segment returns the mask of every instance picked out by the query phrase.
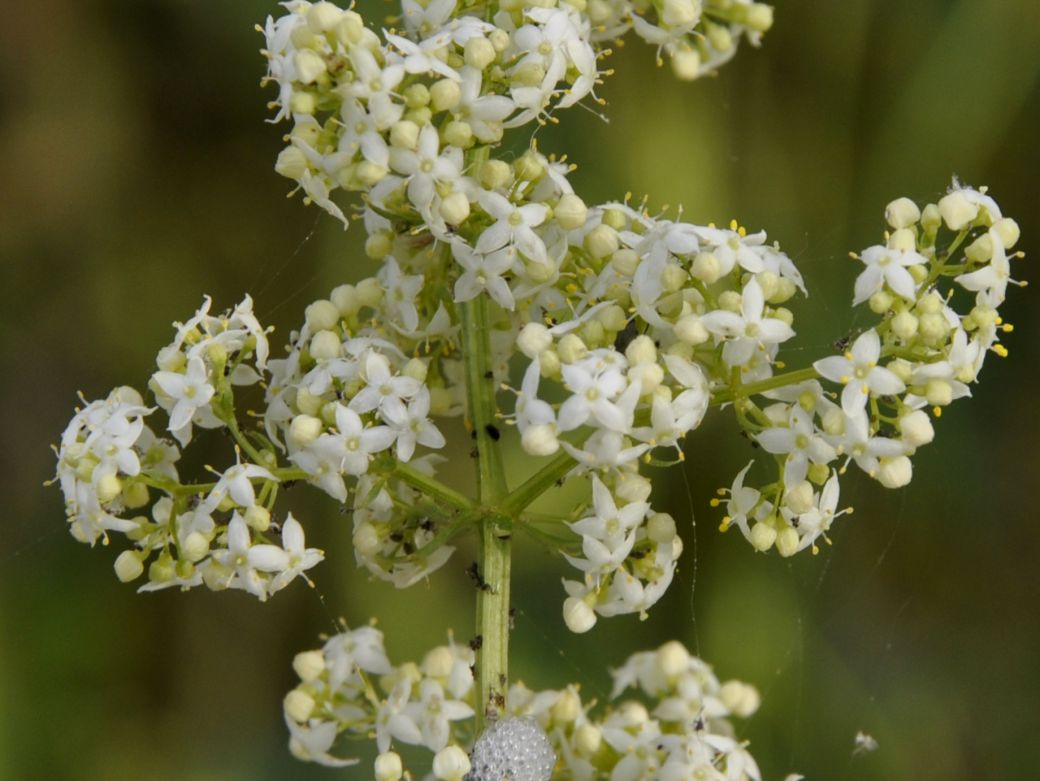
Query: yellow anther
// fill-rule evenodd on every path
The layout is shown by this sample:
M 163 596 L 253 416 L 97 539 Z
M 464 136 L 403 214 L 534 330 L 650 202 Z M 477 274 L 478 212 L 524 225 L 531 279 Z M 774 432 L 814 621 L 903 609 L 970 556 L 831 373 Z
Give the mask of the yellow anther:
M 1001 344 L 997 344 L 992 347 L 992 350 L 1000 357 L 1005 358 L 1008 356 L 1009 352 L 1005 346 Z
M 786 368 L 786 363 L 783 361 L 776 361 L 774 365 L 779 369 L 783 369 Z
M 721 487 L 716 490 L 716 493 L 720 496 L 725 496 L 728 490 L 729 489 L 723 488 L 725 487 Z
M 731 219 L 730 223 L 729 224 L 729 228 L 734 231 L 738 230 L 739 222 L 735 219 Z
M 743 226 L 739 226 L 737 230 L 738 234 L 742 237 L 746 237 L 747 233 L 747 229 Z
M 1014 328 L 1013 324 L 1008 323 L 1003 325 L 1001 330 L 1006 333 L 1010 333 L 1013 332 Z
M 719 529 L 720 532 L 726 532 L 731 524 L 731 520 L 727 515 L 720 524 Z
M 818 555 L 820 551 L 819 547 L 815 544 L 813 544 L 811 549 L 813 556 Z
M 934 406 L 932 411 L 934 416 L 939 419 L 942 415 L 942 408 L 938 406 Z

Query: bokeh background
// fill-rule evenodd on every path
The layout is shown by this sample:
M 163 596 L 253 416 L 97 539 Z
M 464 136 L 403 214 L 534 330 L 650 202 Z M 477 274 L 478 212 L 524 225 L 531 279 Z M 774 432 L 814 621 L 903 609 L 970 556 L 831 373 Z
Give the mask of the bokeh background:
M 414 659 L 454 627 L 460 641 L 471 635 L 473 586 L 463 572 L 472 554 L 465 549 L 428 584 L 399 593 L 354 571 L 347 518 L 315 492 L 296 489 L 291 506 L 328 554 L 313 590 L 299 585 L 264 605 L 241 593 L 136 594 L 112 575 L 113 550 L 80 546 L 65 531 L 60 493 L 41 484 L 53 473 L 51 451 L 81 391 L 95 399 L 117 384 L 143 385 L 174 320 L 191 315 L 206 291 L 223 307 L 250 291 L 262 318 L 286 335 L 310 300 L 371 270 L 359 249 L 361 230 L 344 234 L 333 220 L 284 197 L 288 186 L 271 169 L 284 129 L 267 125 L 257 22 L 278 10 L 273 2 L 41 0 L 7 4 L 0 30 L 0 402 L 2 509 L 0 556 L 0 779 L 208 781 L 369 778 L 369 764 L 339 772 L 301 764 L 288 756 L 279 700 L 292 684 L 291 655 L 316 645 L 340 614 L 356 624 L 378 615 L 393 660 Z M 813 781 L 1020 779 L 1036 777 L 1040 766 L 1040 660 L 1037 367 L 1040 360 L 1040 308 L 1031 289 L 1012 289 L 1008 308 L 1010 360 L 990 359 L 973 399 L 953 405 L 939 422 L 937 442 L 917 455 L 913 484 L 893 493 L 850 473 L 843 499 L 857 508 L 834 532 L 834 547 L 790 562 L 754 553 L 737 535 L 720 535 L 707 499 L 750 459 L 750 451 L 725 415 L 717 415 L 688 442 L 686 470 L 661 473 L 657 502 L 679 519 L 688 549 L 676 583 L 648 620 L 614 618 L 584 637 L 569 636 L 560 618 L 562 564 L 521 546 L 517 553 L 514 673 L 536 688 L 581 679 L 586 697 L 603 699 L 609 689 L 607 670 L 632 652 L 678 636 L 712 663 L 721 677 L 753 681 L 765 695 L 760 712 L 742 729 L 769 780 L 797 770 Z M 577 108 L 539 135 L 543 150 L 567 153 L 580 166 L 573 181 L 589 203 L 649 192 L 651 207 L 683 203 L 688 218 L 762 225 L 797 260 L 810 285 L 789 365 L 805 365 L 830 351 L 832 342 L 868 322 L 848 307 L 856 266 L 846 255 L 880 239 L 883 205 L 898 195 L 935 199 L 954 175 L 990 187 L 1007 214 L 1020 220 L 1026 251 L 1038 241 L 1040 5 L 1033 0 L 916 0 L 912 3 L 788 0 L 761 50 L 746 49 L 715 78 L 684 85 L 653 66 L 653 51 L 633 40 L 611 60 L 618 73 L 601 89 L 610 123 Z M 858 730 L 878 740 L 877 752 L 852 755 Z M 1018 277 L 1040 283 L 1029 259 L 1019 265 Z

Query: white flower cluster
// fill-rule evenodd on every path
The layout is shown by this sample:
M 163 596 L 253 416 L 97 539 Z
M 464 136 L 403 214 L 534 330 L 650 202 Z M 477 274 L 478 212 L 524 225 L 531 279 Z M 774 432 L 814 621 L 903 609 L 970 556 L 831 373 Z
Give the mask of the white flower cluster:
M 273 524 L 268 500 L 281 479 L 261 464 L 236 462 L 211 483 L 182 485 L 175 465 L 181 454 L 176 445 L 158 437 L 143 421 L 152 411 L 133 388 L 119 387 L 104 400 L 91 402 L 78 411 L 62 436 L 58 452 L 57 478 L 64 493 L 73 537 L 90 545 L 114 532 L 123 534 L 134 546 L 116 557 L 115 572 L 124 583 L 140 578 L 150 560 L 142 592 L 175 586 L 187 589 L 204 583 L 213 590 L 242 589 L 264 600 L 323 559 L 322 551 L 306 547 L 301 525 L 289 514 L 281 524 Z M 209 315 L 209 298 L 187 323 L 178 324 L 175 342 L 160 350 L 150 387 L 169 417 L 167 431 L 183 445 L 190 443 L 194 425 L 204 428 L 228 427 L 233 419 L 232 387 L 257 384 L 265 371 L 268 352 L 266 333 L 252 313 L 252 301 L 248 297 L 233 310 L 220 316 Z
M 1016 222 L 1002 215 L 996 203 L 985 192 L 955 184 L 943 198 L 922 208 L 905 197 L 892 202 L 885 211 L 890 230 L 883 245 L 872 246 L 856 256 L 865 267 L 856 280 L 854 304 L 866 302 L 882 322 L 858 335 L 842 354 L 824 358 L 812 364 L 816 376 L 841 387 L 840 394 L 832 394 L 815 379 L 779 390 L 762 390 L 768 404 L 760 406 L 745 396 L 735 396 L 739 420 L 764 450 L 775 455 L 780 472 L 778 481 L 759 490 L 743 485 L 749 466 L 740 472 L 728 492 L 723 529 L 736 524 L 758 551 L 775 547 L 785 557 L 807 548 L 818 549 L 816 543 L 840 514 L 838 476 L 851 461 L 887 488 L 906 486 L 912 476 L 911 455 L 935 437 L 928 407 L 937 418 L 950 402 L 968 395 L 988 353 L 1007 354 L 998 336 L 1011 328 L 998 315 L 1010 279 L 1010 253 L 1020 236 Z
M 471 668 L 475 661 L 472 649 L 449 642 L 428 652 L 420 665 L 409 663 L 392 667 L 384 649 L 382 633 L 370 625 L 330 637 L 322 649 L 298 653 L 293 666 L 302 682 L 284 698 L 284 716 L 290 731 L 290 749 L 296 757 L 330 766 L 353 764 L 358 760 L 337 758 L 330 753 L 339 735 L 368 737 L 374 733 L 380 756 L 376 764 L 376 778 L 395 781 L 402 777 L 401 760 L 391 749 L 394 743 L 422 746 L 438 755 L 446 766 L 457 753 L 466 757 L 452 733 L 454 723 L 473 718 L 474 683 Z M 455 780 L 469 771 L 468 761 Z
M 284 714 L 291 733 L 290 749 L 299 758 L 334 767 L 358 762 L 334 756 L 335 745 L 350 736 L 375 734 L 380 754 L 374 766 L 378 781 L 399 781 L 405 773 L 401 757 L 392 750 L 395 744 L 420 745 L 435 753 L 432 777 L 446 781 L 502 781 L 505 777 L 542 781 L 553 768 L 578 781 L 606 778 L 634 781 L 679 781 L 693 777 L 720 781 L 759 781 L 760 773 L 744 742 L 736 739 L 730 718 L 747 718 L 758 709 L 759 695 L 753 687 L 735 680 L 721 684 L 707 664 L 690 654 L 680 642 L 672 641 L 653 651 L 634 654 L 614 673 L 613 703 L 597 718 L 590 714 L 591 705 L 582 703 L 577 686 L 536 692 L 517 682 L 509 688 L 503 717 L 474 741 L 469 720 L 473 715 L 472 650 L 450 643 L 428 652 L 421 664 L 390 665 L 384 649 L 382 634 L 369 626 L 330 637 L 322 649 L 298 653 L 293 666 L 302 682 L 284 698 Z M 631 687 L 655 704 L 650 708 L 637 700 L 616 701 Z M 494 770 L 509 767 L 522 768 L 521 775 L 501 776 Z M 463 748 L 472 743 L 471 756 Z

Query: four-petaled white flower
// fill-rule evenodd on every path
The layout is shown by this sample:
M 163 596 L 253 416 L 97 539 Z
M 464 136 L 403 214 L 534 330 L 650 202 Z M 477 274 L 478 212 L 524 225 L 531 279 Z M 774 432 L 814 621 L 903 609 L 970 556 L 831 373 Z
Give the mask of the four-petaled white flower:
M 198 410 L 208 407 L 210 401 L 215 393 L 215 389 L 209 380 L 209 373 L 201 357 L 193 357 L 188 360 L 185 372 L 159 371 L 153 375 L 155 382 L 166 396 L 174 402 L 170 414 L 169 430 L 183 446 L 188 444 L 192 437 L 192 420 Z
M 701 318 L 701 322 L 708 331 L 726 340 L 723 350 L 723 359 L 729 366 L 738 366 L 748 363 L 756 352 L 781 343 L 794 336 L 794 331 L 787 323 L 779 319 L 764 316 L 765 302 L 763 292 L 756 278 L 752 278 L 744 288 L 741 299 L 741 314 L 720 309 L 709 312 Z
M 457 240 L 452 243 L 452 254 L 465 271 L 457 279 L 454 289 L 454 301 L 459 302 L 469 301 L 486 290 L 493 300 L 505 309 L 512 311 L 515 306 L 514 297 L 507 281 L 502 277 L 512 266 L 516 260 L 516 249 L 509 245 L 485 254 L 477 252 L 463 241 Z
M 841 398 L 842 409 L 847 413 L 851 414 L 863 409 L 870 394 L 877 396 L 886 396 L 901 393 L 906 386 L 892 371 L 878 365 L 881 352 L 880 338 L 875 330 L 871 329 L 860 335 L 844 355 L 828 357 L 815 362 L 813 366 L 820 375 L 827 379 L 844 385 Z
M 488 253 L 512 244 L 527 258 L 534 261 L 543 261 L 546 257 L 546 248 L 543 241 L 533 229 L 546 221 L 548 209 L 544 204 L 532 203 L 518 206 L 499 193 L 488 191 L 482 191 L 477 198 L 484 211 L 497 221 L 482 232 L 475 246 L 475 251 L 479 253 Z
M 856 305 L 868 299 L 885 284 L 896 294 L 909 301 L 914 301 L 916 292 L 916 283 L 907 268 L 927 263 L 926 258 L 912 250 L 891 249 L 883 245 L 875 245 L 861 252 L 858 258 L 867 266 L 856 279 L 853 304 Z

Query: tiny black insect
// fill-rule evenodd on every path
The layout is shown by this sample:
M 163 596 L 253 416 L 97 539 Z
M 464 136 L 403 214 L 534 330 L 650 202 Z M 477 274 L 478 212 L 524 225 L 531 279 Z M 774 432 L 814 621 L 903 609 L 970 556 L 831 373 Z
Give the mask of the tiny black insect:
M 488 583 L 483 578 L 479 570 L 478 562 L 473 561 L 466 570 L 466 574 L 473 580 L 477 588 L 482 591 L 490 591 L 491 589 Z
M 469 646 L 474 652 L 478 651 L 482 648 L 483 640 L 483 636 L 479 634 L 472 638 L 469 642 Z
M 487 433 L 491 438 L 492 440 L 497 441 L 501 438 L 501 432 L 497 427 L 491 424 L 487 424 L 485 427 Z

